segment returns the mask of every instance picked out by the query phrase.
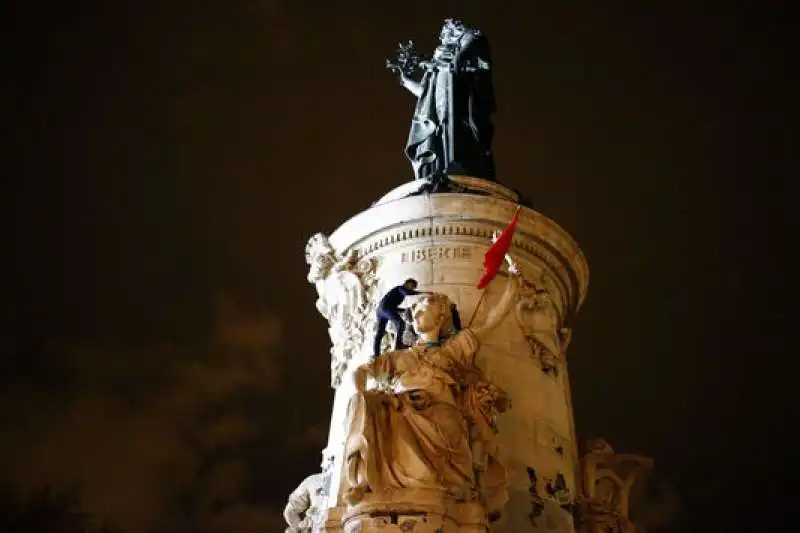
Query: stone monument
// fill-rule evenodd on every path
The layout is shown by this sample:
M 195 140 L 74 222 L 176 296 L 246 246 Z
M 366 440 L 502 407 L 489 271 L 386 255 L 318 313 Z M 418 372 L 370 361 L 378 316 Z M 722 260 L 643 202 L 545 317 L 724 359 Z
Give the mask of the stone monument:
M 573 320 L 587 293 L 589 275 L 586 260 L 573 239 L 550 218 L 520 204 L 518 194 L 495 181 L 491 145 L 494 104 L 488 44 L 482 33 L 449 18 L 442 27 L 440 43 L 430 60 L 421 60 L 410 43 L 400 45 L 398 60 L 386 64 L 417 98 L 406 150 L 416 178 L 394 189 L 329 234 L 312 235 L 306 247 L 309 281 L 317 288 L 317 308 L 328 324 L 331 341 L 331 383 L 335 391 L 323 472 L 312 480 L 315 493 L 312 532 L 518 533 L 525 531 L 574 532 L 585 488 L 576 442 L 566 360 Z M 388 332 L 380 356 L 372 354 L 379 298 L 409 278 L 417 279 L 424 294 L 406 297 L 416 337 L 411 348 L 395 351 Z M 477 289 L 486 250 L 516 212 L 518 220 L 505 267 L 485 289 Z M 460 315 L 462 329 L 452 327 L 452 303 Z M 424 71 L 420 82 L 411 79 L 416 69 Z M 299 525 L 300 513 L 290 515 Z M 295 497 L 303 508 L 307 500 Z
M 615 453 L 612 447 L 603 439 L 591 439 L 586 446 L 586 451 L 580 462 L 581 482 L 582 491 L 579 500 L 578 522 L 585 533 L 634 533 L 635 529 L 630 519 L 629 506 L 630 491 L 638 475 L 644 470 L 651 469 L 654 463 L 651 459 L 640 455 Z

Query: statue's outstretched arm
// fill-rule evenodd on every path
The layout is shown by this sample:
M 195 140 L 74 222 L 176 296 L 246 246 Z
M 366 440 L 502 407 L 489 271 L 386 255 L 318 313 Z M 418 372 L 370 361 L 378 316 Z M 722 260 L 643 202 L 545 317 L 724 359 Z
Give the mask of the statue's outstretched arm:
M 519 290 L 519 284 L 520 274 L 516 268 L 512 264 L 509 269 L 509 273 L 508 282 L 504 293 L 497 305 L 492 308 L 483 324 L 471 329 L 480 342 L 483 342 L 487 335 L 501 323 L 514 304 Z
M 418 98 L 421 96 L 423 89 L 422 84 L 412 79 L 408 76 L 401 72 L 400 71 L 399 77 L 401 85 Z

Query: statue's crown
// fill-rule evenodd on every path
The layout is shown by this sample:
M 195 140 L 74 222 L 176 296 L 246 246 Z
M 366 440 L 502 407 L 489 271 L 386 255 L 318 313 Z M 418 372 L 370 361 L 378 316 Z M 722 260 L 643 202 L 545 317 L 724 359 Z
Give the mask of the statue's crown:
M 481 32 L 478 30 L 473 28 L 469 28 L 459 19 L 450 18 L 446 18 L 444 21 L 442 30 L 457 30 L 461 32 L 468 32 L 472 33 L 479 36 Z

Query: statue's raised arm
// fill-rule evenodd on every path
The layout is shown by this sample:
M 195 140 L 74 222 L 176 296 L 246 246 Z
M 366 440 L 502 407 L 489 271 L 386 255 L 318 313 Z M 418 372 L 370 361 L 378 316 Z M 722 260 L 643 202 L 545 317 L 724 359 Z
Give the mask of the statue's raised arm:
M 482 324 L 470 328 L 478 341 L 482 343 L 489 334 L 500 324 L 511 309 L 516 300 L 520 285 L 520 279 L 521 275 L 515 264 L 509 261 L 508 280 L 504 293 L 499 301 L 488 313 L 486 318 Z

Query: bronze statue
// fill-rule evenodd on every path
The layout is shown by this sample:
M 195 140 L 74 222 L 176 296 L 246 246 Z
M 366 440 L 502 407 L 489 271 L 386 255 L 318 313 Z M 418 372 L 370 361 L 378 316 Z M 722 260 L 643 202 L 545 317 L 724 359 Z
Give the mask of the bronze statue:
M 446 18 L 440 34 L 440 43 L 430 60 L 423 60 L 415 53 L 412 41 L 399 45 L 397 62 L 387 61 L 387 67 L 398 75 L 402 86 L 418 97 L 405 150 L 414 170 L 416 179 L 434 183 L 445 181 L 449 175 L 464 175 L 494 180 L 495 174 L 491 147 L 493 132 L 491 115 L 496 109 L 491 73 L 491 63 L 488 41 L 480 31 L 465 26 L 461 21 Z M 414 81 L 410 76 L 416 68 L 424 71 L 421 81 Z

